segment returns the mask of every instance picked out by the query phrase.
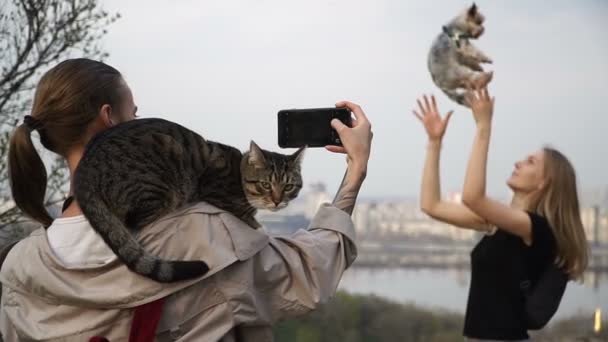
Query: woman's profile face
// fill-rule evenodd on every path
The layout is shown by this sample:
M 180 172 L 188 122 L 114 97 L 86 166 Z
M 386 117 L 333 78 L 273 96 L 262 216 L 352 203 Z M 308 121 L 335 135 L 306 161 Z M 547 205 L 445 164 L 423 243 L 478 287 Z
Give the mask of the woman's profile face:
M 121 80 L 121 102 L 118 107 L 112 111 L 112 118 L 113 124 L 117 124 L 135 119 L 138 116 L 136 115 L 138 108 L 134 102 L 133 96 L 130 88 L 124 80 Z
M 508 185 L 512 190 L 527 193 L 531 193 L 541 189 L 544 183 L 544 155 L 543 151 L 538 151 L 528 156 L 524 159 L 515 163 L 513 172 L 507 182 Z

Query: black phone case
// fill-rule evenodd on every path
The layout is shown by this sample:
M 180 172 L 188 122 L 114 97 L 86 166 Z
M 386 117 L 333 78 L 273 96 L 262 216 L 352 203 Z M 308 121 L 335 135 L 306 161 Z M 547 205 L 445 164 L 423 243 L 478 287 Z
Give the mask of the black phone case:
M 348 126 L 352 125 L 350 109 L 343 108 L 319 108 L 282 110 L 278 112 L 278 145 L 282 148 L 296 148 L 304 146 L 313 147 L 323 147 L 329 145 L 343 146 L 336 131 L 332 128 L 330 123 L 334 118 L 338 119 Z

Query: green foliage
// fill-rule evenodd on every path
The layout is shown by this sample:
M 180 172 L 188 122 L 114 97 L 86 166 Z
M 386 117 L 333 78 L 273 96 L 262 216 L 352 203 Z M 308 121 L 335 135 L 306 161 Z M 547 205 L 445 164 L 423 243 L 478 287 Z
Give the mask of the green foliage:
M 390 341 L 426 341 L 462 341 L 462 315 L 441 311 L 433 311 L 416 307 L 412 305 L 404 305 L 374 296 L 353 295 L 343 292 L 338 292 L 337 297 L 317 310 L 299 319 L 293 319 L 282 322 L 275 327 L 275 340 L 280 341 L 316 342 L 343 341 L 347 342 Z
M 401 304 L 376 296 L 354 295 L 339 291 L 335 298 L 318 309 L 302 317 L 283 321 L 275 326 L 274 333 L 276 342 L 328 342 L 332 341 L 351 342 L 383 342 L 387 341 L 428 342 L 463 342 L 462 332 L 464 321 L 464 315 L 441 310 L 432 310 L 409 304 Z M 551 323 L 548 328 L 538 332 L 531 332 L 534 341 L 608 341 L 608 333 L 606 329 L 598 335 L 592 331 L 592 317 L 576 317 Z

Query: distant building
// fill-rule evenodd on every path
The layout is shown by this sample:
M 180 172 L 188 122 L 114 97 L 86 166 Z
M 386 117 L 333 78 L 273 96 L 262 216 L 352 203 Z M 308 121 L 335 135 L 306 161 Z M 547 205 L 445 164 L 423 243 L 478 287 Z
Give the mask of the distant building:
M 310 222 L 304 215 L 290 215 L 286 216 L 282 215 L 265 215 L 258 218 L 258 221 L 262 224 L 264 228 L 269 234 L 274 235 L 290 235 L 294 233 L 300 229 L 306 229 Z
M 318 183 L 312 183 L 309 187 L 310 191 L 305 194 L 305 210 L 304 214 L 306 218 L 312 218 L 315 214 L 320 206 L 324 203 L 329 203 L 332 201 L 327 191 L 325 184 L 320 182 Z
M 589 207 L 581 208 L 581 218 L 587 239 L 591 244 L 608 244 L 608 210 L 597 205 Z
M 464 229 L 440 222 L 431 218 L 421 211 L 418 200 L 385 200 L 367 201 L 359 199 L 354 209 L 352 217 L 359 238 L 400 239 L 415 239 L 421 240 L 475 242 L 481 235 L 472 229 Z M 322 203 L 331 202 L 331 198 L 324 183 L 312 183 L 304 192 L 285 209 L 275 213 L 261 211 L 257 218 L 270 231 L 274 233 L 288 233 L 306 227 Z M 608 245 L 608 207 L 597 205 L 581 208 L 581 217 L 588 240 L 593 244 Z M 448 192 L 443 200 L 455 203 L 461 203 L 462 196 L 461 192 Z
M 592 189 L 587 190 L 580 193 L 581 206 L 585 207 L 591 207 L 596 205 L 604 209 L 608 208 L 608 184 L 603 186 L 597 186 Z
M 323 203 L 331 201 L 329 196 L 323 183 L 313 183 L 309 185 L 309 191 L 302 191 L 299 197 L 291 202 L 286 208 L 276 212 L 261 210 L 256 217 L 256 218 L 270 234 L 289 235 L 298 230 L 307 228 L 312 218 L 316 213 L 320 205 Z
M 357 231 L 359 235 L 370 236 L 381 238 L 399 237 L 415 239 L 425 239 L 456 240 L 465 241 L 472 240 L 475 236 L 473 231 L 454 227 L 432 219 L 422 212 L 417 201 L 378 201 L 380 202 L 360 203 L 356 205 L 353 215 L 353 219 Z M 452 200 L 459 200 L 459 196 L 455 194 Z

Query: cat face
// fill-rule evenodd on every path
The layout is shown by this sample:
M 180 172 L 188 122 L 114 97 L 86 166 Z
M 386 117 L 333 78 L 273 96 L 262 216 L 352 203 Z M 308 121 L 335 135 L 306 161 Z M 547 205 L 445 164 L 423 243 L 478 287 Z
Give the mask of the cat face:
M 474 38 L 479 38 L 484 31 L 483 23 L 485 18 L 478 10 L 478 9 L 475 3 L 458 16 L 452 20 L 448 26 L 454 30 L 456 30 L 461 33 L 467 34 Z
M 260 148 L 252 141 L 250 146 L 250 150 L 244 154 L 241 168 L 243 187 L 247 199 L 253 207 L 260 209 L 265 209 L 275 211 L 286 207 L 290 201 L 296 198 L 302 187 L 301 166 L 301 161 L 303 157 L 305 148 L 301 148 L 291 155 L 287 155 L 266 151 Z

